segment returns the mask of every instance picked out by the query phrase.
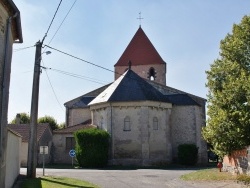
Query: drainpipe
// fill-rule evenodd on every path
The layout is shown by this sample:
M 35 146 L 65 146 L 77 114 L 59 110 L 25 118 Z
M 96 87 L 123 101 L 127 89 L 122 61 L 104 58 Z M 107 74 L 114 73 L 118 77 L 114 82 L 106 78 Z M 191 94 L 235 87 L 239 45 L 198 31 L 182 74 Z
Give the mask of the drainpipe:
M 114 143 L 113 128 L 113 122 L 112 124 L 113 120 L 112 117 L 113 117 L 112 112 L 113 114 L 113 107 L 110 102 L 111 116 L 110 117 L 111 121 L 110 119 L 111 131 L 111 144 L 112 150 L 111 148 L 112 155 L 111 153 L 112 161 L 112 166 L 114 162 Z

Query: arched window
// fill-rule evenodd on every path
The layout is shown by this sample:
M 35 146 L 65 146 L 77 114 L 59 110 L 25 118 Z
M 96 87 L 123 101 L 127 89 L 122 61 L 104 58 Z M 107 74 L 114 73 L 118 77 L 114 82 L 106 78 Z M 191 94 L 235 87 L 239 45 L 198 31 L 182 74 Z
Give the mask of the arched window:
M 159 118 L 155 117 L 153 119 L 153 130 L 158 130 L 158 119 Z
M 156 76 L 156 73 L 154 68 L 152 66 L 149 70 L 148 74 L 148 78 L 151 80 L 155 80 Z
M 124 129 L 122 130 L 127 131 L 131 131 L 130 118 L 131 117 L 126 116 L 124 119 Z

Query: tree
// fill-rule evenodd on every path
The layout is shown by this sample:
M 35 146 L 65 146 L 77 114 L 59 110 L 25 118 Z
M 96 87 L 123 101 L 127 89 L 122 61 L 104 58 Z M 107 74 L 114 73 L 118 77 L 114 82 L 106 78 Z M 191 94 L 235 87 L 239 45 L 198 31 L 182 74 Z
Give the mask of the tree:
M 215 153 L 221 156 L 228 154 L 235 150 L 241 149 L 250 144 L 250 16 L 244 16 L 240 24 L 233 26 L 232 34 L 227 34 L 224 40 L 221 41 L 220 46 L 220 58 L 216 59 L 207 72 L 207 86 L 209 91 L 208 96 L 208 115 L 207 126 L 203 130 L 203 136 L 208 143 L 212 144 Z
M 49 123 L 50 126 L 52 130 L 54 130 L 58 128 L 58 126 L 57 121 L 51 116 L 47 116 L 46 114 L 46 116 L 38 118 L 38 123 Z
M 24 112 L 19 114 L 20 116 L 20 124 L 26 124 L 30 123 L 30 116 L 26 113 L 25 114 Z M 12 121 L 11 119 L 11 124 L 16 124 L 17 123 L 16 120 L 16 116 Z

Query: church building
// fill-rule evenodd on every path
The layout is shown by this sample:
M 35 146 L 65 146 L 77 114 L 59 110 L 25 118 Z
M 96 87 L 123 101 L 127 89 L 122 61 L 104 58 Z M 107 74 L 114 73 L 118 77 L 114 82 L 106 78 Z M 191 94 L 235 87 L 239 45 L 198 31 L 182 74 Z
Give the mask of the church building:
M 115 165 L 139 165 L 143 166 L 165 164 L 175 162 L 177 158 L 178 146 L 181 144 L 194 144 L 199 148 L 198 155 L 198 163 L 203 164 L 207 163 L 207 151 L 206 142 L 202 139 L 201 132 L 203 126 L 205 126 L 205 106 L 206 100 L 202 98 L 168 86 L 166 84 L 166 77 L 167 67 L 166 63 L 161 57 L 140 26 L 118 61 L 114 66 L 114 82 L 87 93 L 79 97 L 65 103 L 66 111 L 66 129 L 74 126 L 85 125 L 87 126 L 94 125 L 101 129 L 108 131 L 111 135 L 109 163 Z

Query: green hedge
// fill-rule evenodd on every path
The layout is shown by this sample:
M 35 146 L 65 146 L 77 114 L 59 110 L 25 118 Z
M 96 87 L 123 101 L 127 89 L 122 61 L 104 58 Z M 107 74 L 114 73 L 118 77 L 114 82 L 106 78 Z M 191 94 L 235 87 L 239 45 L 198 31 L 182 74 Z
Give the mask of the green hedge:
M 102 167 L 107 165 L 108 161 L 109 141 L 109 133 L 103 130 L 95 129 L 96 128 L 92 128 L 90 129 L 86 129 L 75 132 L 74 136 L 76 141 L 76 158 L 81 168 L 82 167 Z
M 195 144 L 182 144 L 178 146 L 178 160 L 180 164 L 185 165 L 195 165 L 197 163 L 198 157 L 198 146 L 197 148 Z

